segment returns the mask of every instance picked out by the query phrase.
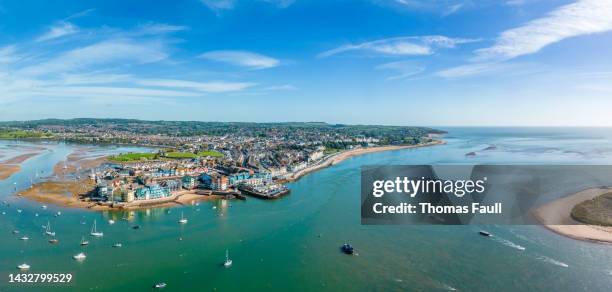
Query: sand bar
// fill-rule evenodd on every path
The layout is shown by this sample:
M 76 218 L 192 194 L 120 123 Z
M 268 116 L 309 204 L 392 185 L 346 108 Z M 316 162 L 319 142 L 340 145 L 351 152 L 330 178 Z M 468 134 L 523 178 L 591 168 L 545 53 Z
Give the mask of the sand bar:
M 608 227 L 595 225 L 587 225 L 574 220 L 571 216 L 571 212 L 574 206 L 584 201 L 592 199 L 598 196 L 611 191 L 611 187 L 601 187 L 588 189 L 566 197 L 551 202 L 536 209 L 533 213 L 536 218 L 547 228 L 559 234 L 575 239 L 595 242 L 612 244 L 612 227 Z M 558 225 L 560 224 L 568 224 L 566 225 Z

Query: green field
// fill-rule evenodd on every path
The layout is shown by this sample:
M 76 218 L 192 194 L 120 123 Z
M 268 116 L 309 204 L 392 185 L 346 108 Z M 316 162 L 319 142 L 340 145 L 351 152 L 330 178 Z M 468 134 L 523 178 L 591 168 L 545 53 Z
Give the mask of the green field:
M 164 155 L 167 158 L 183 159 L 186 158 L 196 158 L 198 157 L 196 154 L 188 152 L 169 152 Z
M 50 133 L 46 133 L 38 131 L 15 130 L 13 129 L 0 129 L 0 139 L 17 139 L 40 138 L 48 138 L 53 136 Z
M 126 154 L 121 154 L 113 156 L 112 155 L 109 159 L 112 161 L 123 162 L 146 160 L 156 159 L 158 155 L 156 154 L 158 153 L 124 153 Z
M 221 157 L 225 156 L 221 153 L 217 151 L 210 150 L 208 151 L 202 151 L 197 153 L 198 156 L 201 157 Z

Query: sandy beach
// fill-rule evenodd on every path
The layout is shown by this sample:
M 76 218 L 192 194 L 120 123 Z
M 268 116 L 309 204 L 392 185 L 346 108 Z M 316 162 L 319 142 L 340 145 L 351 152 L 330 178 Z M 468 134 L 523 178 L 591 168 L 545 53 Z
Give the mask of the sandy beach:
M 608 227 L 582 224 L 571 217 L 571 212 L 574 206 L 584 201 L 592 199 L 598 196 L 611 191 L 612 188 L 605 187 L 599 188 L 591 188 L 565 197 L 554 201 L 540 207 L 533 211 L 533 215 L 547 228 L 557 233 L 573 239 L 612 244 L 612 227 Z M 579 225 L 569 225 L 570 224 L 581 224 Z M 568 225 L 559 225 L 559 223 Z
M 222 196 L 216 195 L 202 195 L 187 191 L 183 191 L 168 198 L 143 202 L 136 202 L 124 205 L 112 206 L 84 200 L 83 197 L 89 190 L 93 189 L 94 185 L 93 181 L 87 179 L 83 179 L 78 181 L 68 181 L 64 180 L 58 181 L 47 181 L 35 184 L 30 188 L 19 193 L 23 197 L 28 198 L 43 204 L 51 204 L 69 208 L 79 208 L 102 211 L 105 210 L 132 210 L 156 207 L 167 207 L 190 204 L 198 201 L 216 199 L 222 198 Z
M 415 145 L 403 145 L 381 146 L 375 147 L 361 148 L 340 152 L 336 154 L 330 156 L 324 159 L 323 161 L 292 174 L 286 181 L 294 181 L 307 174 L 316 170 L 330 166 L 341 162 L 347 159 L 355 156 L 378 152 L 424 147 L 445 144 L 445 142 L 440 140 L 436 140 L 431 142 Z
M 32 152 L 13 157 L 7 160 L 0 162 L 0 181 L 8 178 L 15 173 L 21 170 L 20 164 L 33 157 L 41 153 L 39 152 Z

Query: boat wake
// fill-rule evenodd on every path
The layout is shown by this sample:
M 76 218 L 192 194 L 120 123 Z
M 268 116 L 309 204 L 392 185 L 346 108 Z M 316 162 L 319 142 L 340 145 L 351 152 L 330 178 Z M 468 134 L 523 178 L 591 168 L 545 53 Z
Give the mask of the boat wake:
M 560 261 L 558 261 L 549 257 L 545 256 L 539 256 L 535 259 L 541 260 L 547 263 L 548 263 L 562 267 L 566 267 L 565 268 L 569 267 L 569 265 Z
M 517 249 L 518 250 L 524 251 L 525 249 L 526 248 L 522 246 L 511 241 L 498 237 L 493 237 L 493 241 L 494 240 L 506 246 Z

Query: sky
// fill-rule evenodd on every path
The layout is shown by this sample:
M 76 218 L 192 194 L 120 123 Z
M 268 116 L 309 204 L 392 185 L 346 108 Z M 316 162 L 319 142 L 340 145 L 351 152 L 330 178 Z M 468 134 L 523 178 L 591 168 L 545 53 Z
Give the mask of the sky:
M 317 121 L 333 123 L 438 126 L 612 126 L 612 0 L 577 0 L 573 1 L 539 0 L 363 0 L 345 1 L 323 0 L 258 0 L 110 1 L 10 1 L 0 0 L 0 120 L 19 120 L 87 117 L 174 120 L 277 122 L 290 121 Z

